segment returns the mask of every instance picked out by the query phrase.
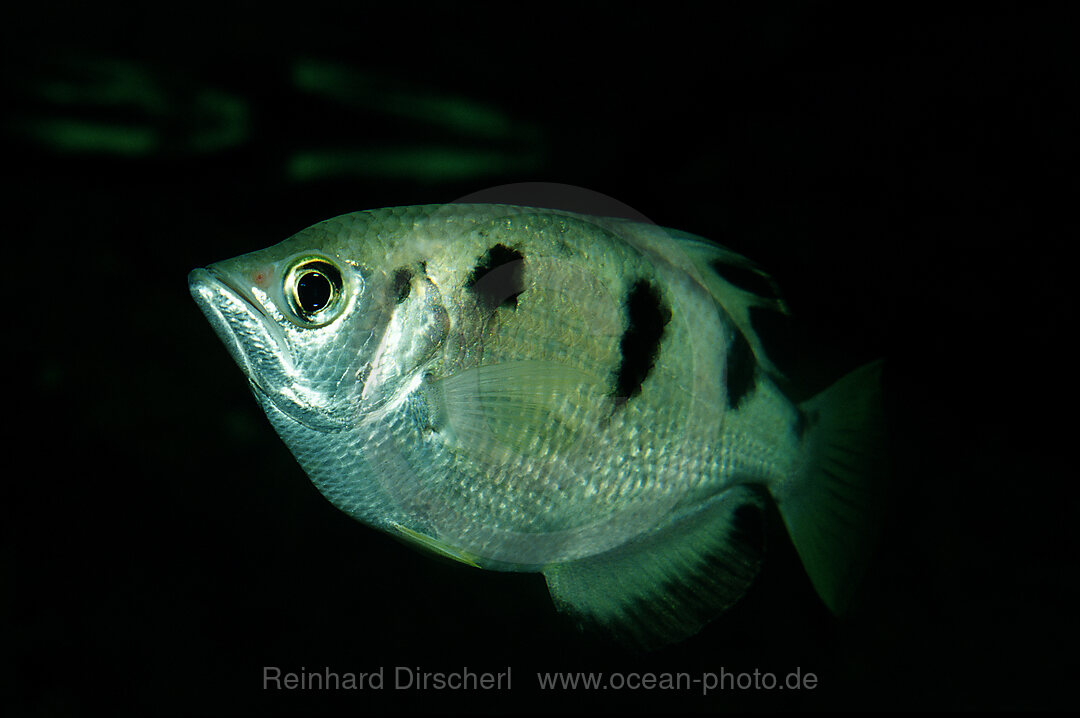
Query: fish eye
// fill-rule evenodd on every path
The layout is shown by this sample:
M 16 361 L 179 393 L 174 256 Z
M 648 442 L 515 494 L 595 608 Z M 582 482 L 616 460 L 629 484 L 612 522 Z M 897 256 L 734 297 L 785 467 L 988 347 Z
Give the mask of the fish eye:
M 328 323 L 336 317 L 343 301 L 343 287 L 341 273 L 332 263 L 322 258 L 307 257 L 297 260 L 285 276 L 284 293 L 294 314 L 305 324 L 311 326 L 320 326 Z

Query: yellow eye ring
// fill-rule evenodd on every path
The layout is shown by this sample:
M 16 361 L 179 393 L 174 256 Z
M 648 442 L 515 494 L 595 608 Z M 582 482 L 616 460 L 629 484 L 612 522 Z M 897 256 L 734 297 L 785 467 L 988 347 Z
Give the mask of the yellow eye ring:
M 294 315 L 306 326 L 322 326 L 336 318 L 343 304 L 344 296 L 341 272 L 327 259 L 320 257 L 304 257 L 296 261 L 285 275 L 284 294 Z

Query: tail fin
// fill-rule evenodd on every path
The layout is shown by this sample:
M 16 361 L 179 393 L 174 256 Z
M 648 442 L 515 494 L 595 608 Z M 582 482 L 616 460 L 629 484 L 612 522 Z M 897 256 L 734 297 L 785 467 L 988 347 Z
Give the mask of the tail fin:
M 802 473 L 790 478 L 774 491 L 774 497 L 799 555 L 816 590 L 831 611 L 839 615 L 846 610 L 865 570 L 884 511 L 885 439 L 881 381 L 882 361 L 878 360 L 855 370 L 799 407 L 806 422 L 807 457 Z

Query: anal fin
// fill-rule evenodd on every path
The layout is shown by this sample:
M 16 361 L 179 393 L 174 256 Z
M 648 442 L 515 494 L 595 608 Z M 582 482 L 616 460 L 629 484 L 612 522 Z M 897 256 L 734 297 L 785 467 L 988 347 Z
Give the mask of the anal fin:
M 584 628 L 594 627 L 633 647 L 649 650 L 684 639 L 700 630 L 706 623 L 736 602 L 748 589 L 759 569 L 764 544 L 762 495 L 752 487 L 734 487 L 715 497 L 704 508 L 648 535 L 600 555 L 547 567 L 543 571 L 553 600 L 560 611 L 569 614 Z

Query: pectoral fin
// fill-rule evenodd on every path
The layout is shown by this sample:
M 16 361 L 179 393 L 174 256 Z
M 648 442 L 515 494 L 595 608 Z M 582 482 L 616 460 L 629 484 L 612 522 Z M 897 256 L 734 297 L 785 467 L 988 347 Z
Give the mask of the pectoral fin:
M 576 431 L 572 421 L 576 408 L 602 399 L 597 388 L 603 385 L 597 378 L 585 371 L 555 362 L 524 360 L 475 367 L 435 381 L 435 394 L 442 416 L 442 429 L 448 441 L 472 453 L 525 452 L 536 440 L 545 441 L 556 434 Z
M 413 545 L 430 552 L 477 568 L 481 567 L 474 556 L 466 552 L 451 546 L 439 540 L 408 528 L 395 522 L 392 526 L 394 531 L 391 535 Z

